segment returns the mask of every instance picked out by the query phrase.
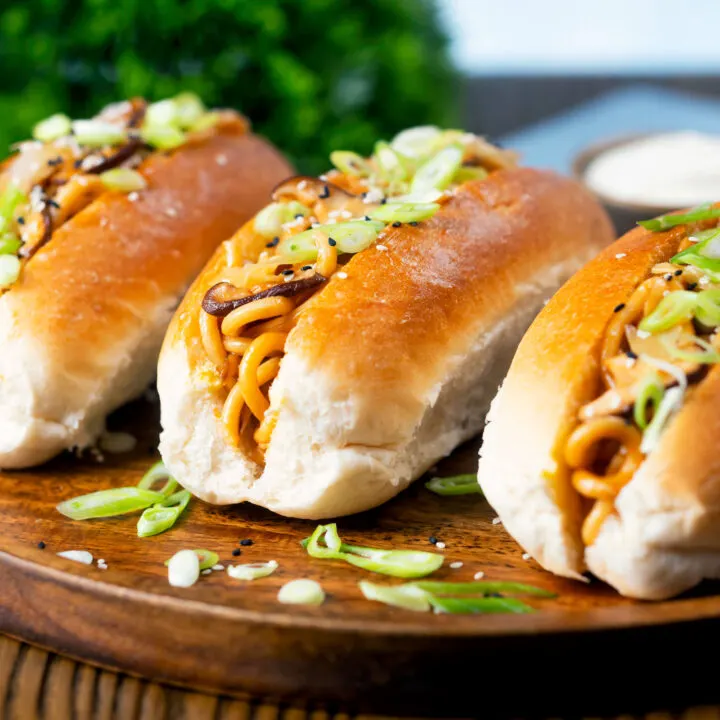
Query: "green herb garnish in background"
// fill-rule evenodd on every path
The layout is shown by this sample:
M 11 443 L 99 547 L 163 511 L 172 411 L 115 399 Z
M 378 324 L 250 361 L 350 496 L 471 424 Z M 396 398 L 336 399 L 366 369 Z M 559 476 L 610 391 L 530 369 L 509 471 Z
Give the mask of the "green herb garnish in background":
M 311 536 L 301 543 L 312 558 L 341 560 L 369 571 L 396 577 L 409 578 L 425 577 L 439 568 L 445 559 L 442 555 L 422 551 L 402 550 L 387 550 L 351 545 L 342 542 L 338 534 L 337 527 L 335 523 L 328 525 L 319 525 Z
M 555 593 L 534 586 L 521 583 L 492 581 L 459 583 L 436 581 L 421 581 L 394 586 L 381 585 L 362 580 L 359 585 L 364 596 L 368 599 L 414 611 L 425 612 L 433 609 L 435 613 L 463 614 L 514 613 L 531 613 L 535 610 L 525 603 L 513 597 L 504 597 L 502 593 L 509 595 L 528 595 L 540 598 L 551 598 L 556 597 Z
M 433 478 L 425 484 L 426 488 L 437 495 L 446 496 L 473 494 L 483 494 L 479 485 L 475 474 L 462 474 L 455 476 L 442 478 L 438 477 Z

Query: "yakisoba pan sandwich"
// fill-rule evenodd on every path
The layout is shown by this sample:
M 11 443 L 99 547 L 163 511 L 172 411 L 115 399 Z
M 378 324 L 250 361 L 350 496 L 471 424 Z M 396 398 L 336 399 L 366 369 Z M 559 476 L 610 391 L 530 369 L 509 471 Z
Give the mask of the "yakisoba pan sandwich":
M 586 568 L 628 596 L 650 599 L 670 597 L 707 578 L 720 578 L 720 410 L 720 247 L 719 208 L 708 206 L 652 220 L 624 236 L 576 275 L 553 297 L 526 334 L 490 412 L 481 453 L 479 481 L 507 529 L 542 566 L 558 574 L 577 578 Z
M 19 144 L 17 153 L 0 166 L 0 468 L 17 468 L 38 464 L 68 447 L 90 445 L 102 430 L 106 414 L 142 391 L 154 375 L 161 340 L 179 299 L 218 244 L 259 208 L 268 192 L 288 171 L 288 165 L 270 145 L 249 133 L 245 119 L 231 111 L 208 112 L 194 95 L 186 95 L 149 105 L 140 98 L 107 107 L 95 119 L 74 121 L 59 114 L 35 126 L 35 140 Z
M 576 183 L 552 174 L 516 167 L 514 156 L 468 134 L 422 126 L 401 133 L 390 143 L 379 143 L 369 160 L 349 152 L 332 153 L 335 169 L 320 178 L 294 177 L 276 187 L 270 204 L 223 245 L 195 283 L 176 314 L 163 347 L 158 374 L 162 421 L 161 453 L 172 474 L 188 489 L 212 503 L 251 502 L 289 516 L 320 518 L 362 511 L 388 500 L 459 443 L 481 430 L 484 410 L 510 360 L 517 341 L 545 299 L 572 272 L 611 240 L 610 224 L 598 204 Z

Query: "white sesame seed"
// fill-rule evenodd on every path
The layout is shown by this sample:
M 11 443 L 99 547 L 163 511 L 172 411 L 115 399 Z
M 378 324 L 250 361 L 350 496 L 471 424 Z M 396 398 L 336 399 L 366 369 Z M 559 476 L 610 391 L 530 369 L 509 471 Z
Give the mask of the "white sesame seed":
M 617 253 L 615 256 L 616 259 L 621 259 L 625 257 L 626 257 L 627 254 L 625 253 Z
M 377 244 L 376 247 L 378 251 L 386 251 L 387 249 L 387 247 L 386 246 L 381 244 Z
M 208 575 L 212 573 L 212 569 L 208 568 L 201 571 L 201 574 L 204 575 Z
M 473 576 L 475 580 L 481 580 L 485 575 L 486 574 L 482 571 L 479 571 Z
M 215 159 L 217 164 L 221 166 L 226 166 L 228 161 L 227 158 L 224 154 L 218 154 Z
M 442 550 L 446 548 L 446 544 L 444 542 L 440 541 L 436 543 L 435 542 L 435 547 Z
M 454 569 L 458 569 L 462 567 L 463 566 L 463 562 L 459 561 L 457 561 L 450 564 L 450 568 Z
M 336 273 L 336 276 L 341 279 L 347 279 L 348 276 L 346 272 L 342 271 Z
M 134 191 L 129 193 L 127 197 L 130 202 L 136 202 L 139 198 L 139 193 Z
M 211 569 L 215 571 L 223 571 L 225 566 L 221 564 L 217 564 L 213 566 L 212 567 Z
M 532 559 L 531 555 L 528 553 L 523 553 L 522 558 L 522 559 L 527 561 Z
M 106 562 L 104 558 L 99 558 L 98 560 L 97 558 L 97 563 L 100 564 L 105 564 L 105 562 Z
M 494 519 L 493 517 L 492 523 L 493 525 L 497 525 L 501 523 L 501 519 L 499 517 L 495 517 Z

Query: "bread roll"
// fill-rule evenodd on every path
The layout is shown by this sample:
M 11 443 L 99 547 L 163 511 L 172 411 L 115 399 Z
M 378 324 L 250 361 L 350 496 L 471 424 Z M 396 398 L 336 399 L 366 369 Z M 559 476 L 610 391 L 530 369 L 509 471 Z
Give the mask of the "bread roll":
M 147 180 L 147 188 L 133 194 L 105 191 L 53 233 L 51 238 L 27 261 L 17 282 L 0 297 L 0 468 L 20 468 L 38 464 L 67 448 L 90 445 L 103 430 L 106 414 L 141 393 L 154 376 L 158 353 L 166 327 L 184 291 L 219 243 L 256 211 L 274 184 L 289 171 L 289 166 L 267 142 L 247 132 L 247 125 L 238 115 L 234 121 L 226 116 L 222 126 L 169 153 L 152 153 L 137 169 Z
M 220 504 L 251 502 L 290 517 L 316 519 L 345 515 L 372 508 L 390 499 L 456 446 L 480 431 L 487 405 L 507 367 L 519 337 L 556 286 L 612 239 L 609 221 L 597 203 L 575 182 L 546 172 L 508 167 L 493 170 L 487 179 L 461 183 L 432 218 L 419 223 L 388 225 L 374 245 L 354 255 L 304 306 L 286 341 L 278 375 L 269 388 L 269 410 L 276 422 L 262 463 L 233 443 L 220 419 L 227 394 L 216 365 L 208 358 L 199 324 L 205 292 L 227 273 L 228 248 L 218 251 L 183 301 L 169 329 L 161 355 L 158 378 L 162 421 L 161 450 L 165 463 L 184 486 L 208 502 Z M 252 230 L 247 225 L 233 242 L 244 243 Z
M 640 319 L 651 316 L 661 298 L 679 291 L 692 307 L 693 297 L 715 285 L 701 269 L 680 259 L 668 262 L 708 225 L 707 221 L 656 232 L 637 227 L 604 251 L 563 286 L 536 319 L 521 342 L 506 378 L 491 407 L 480 455 L 479 482 L 509 533 L 545 568 L 563 576 L 580 578 L 587 569 L 626 595 L 644 599 L 664 599 L 689 588 L 704 578 L 720 578 L 720 465 L 714 441 L 720 431 L 717 399 L 720 395 L 720 369 L 708 353 L 702 363 L 689 363 L 662 350 L 671 339 L 686 353 L 693 332 L 711 344 L 706 348 L 696 346 L 692 352 L 710 353 L 715 344 L 715 329 L 685 318 L 673 327 L 650 331 L 635 329 Z M 643 437 L 636 465 L 621 478 L 614 463 L 637 451 L 626 442 L 609 461 L 597 452 L 594 461 L 577 465 L 569 449 L 581 428 L 608 417 Z M 685 377 L 689 388 L 662 425 L 644 430 L 636 424 L 633 402 L 639 394 L 639 382 L 652 371 L 666 387 L 663 398 L 674 388 L 680 395 Z M 597 524 L 587 517 L 600 506 L 578 489 L 583 471 L 602 479 L 615 476 L 616 487 L 604 517 L 599 512 Z M 622 339 L 617 354 L 602 355 L 611 332 L 616 327 L 634 342 Z M 614 384 L 608 385 L 602 374 L 614 367 Z M 635 312 L 639 313 L 625 322 L 622 314 Z M 602 415 L 617 398 L 616 409 Z M 628 382 L 620 373 L 635 373 Z

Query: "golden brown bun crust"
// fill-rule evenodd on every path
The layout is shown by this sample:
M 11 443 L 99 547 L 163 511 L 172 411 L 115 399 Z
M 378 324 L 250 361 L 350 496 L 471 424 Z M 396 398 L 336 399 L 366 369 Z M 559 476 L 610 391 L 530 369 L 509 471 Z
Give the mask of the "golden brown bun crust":
M 224 132 L 196 145 L 182 148 L 170 156 L 153 155 L 142 169 L 150 186 L 135 203 L 126 195 L 107 193 L 60 228 L 45 247 L 29 262 L 20 282 L 10 290 L 32 332 L 44 337 L 46 349 L 73 375 L 75 365 L 82 365 L 95 348 L 104 348 L 138 320 L 127 304 L 150 308 L 157 299 L 182 293 L 219 243 L 263 204 L 271 187 L 290 170 L 287 163 L 273 147 L 257 136 L 242 133 L 241 124 L 236 132 Z
M 374 247 L 354 257 L 347 266 L 348 280 L 332 283 L 320 292 L 288 341 L 288 351 L 302 354 L 309 365 L 321 362 L 325 371 L 341 379 L 349 394 L 382 397 L 387 389 L 415 386 L 419 392 L 437 380 L 438 359 L 445 359 L 455 345 L 459 353 L 466 351 L 465 331 L 481 317 L 486 326 L 501 320 L 515 300 L 516 283 L 532 282 L 533 268 L 551 266 L 566 260 L 573 245 L 579 255 L 606 245 L 613 235 L 608 219 L 593 198 L 575 182 L 551 173 L 530 169 L 515 169 L 496 172 L 486 180 L 467 183 L 431 220 L 414 227 L 389 228 L 382 242 L 387 252 Z
M 504 383 L 491 408 L 481 450 L 479 481 L 506 528 L 531 555 L 546 568 L 563 575 L 576 576 L 584 570 L 578 496 L 570 485 L 569 473 L 562 457 L 566 439 L 576 424 L 579 408 L 597 395 L 600 387 L 600 352 L 605 329 L 617 306 L 626 301 L 656 263 L 667 260 L 674 254 L 684 234 L 682 227 L 663 233 L 652 233 L 642 228 L 636 228 L 610 246 L 569 280 L 554 296 L 535 320 L 521 342 Z M 521 437 L 523 453 L 512 451 Z
M 58 229 L 44 248 L 27 263 L 18 282 L 0 297 L 0 340 L 5 351 L 0 360 L 0 468 L 24 467 L 42 462 L 64 448 L 91 443 L 101 430 L 105 414 L 138 394 L 154 375 L 159 347 L 174 307 L 213 249 L 263 205 L 272 187 L 292 170 L 279 153 L 261 138 L 247 133 L 247 125 L 239 116 L 236 123 L 227 120 L 220 129 L 167 155 L 153 154 L 140 166 L 149 184 L 136 198 L 108 191 Z

